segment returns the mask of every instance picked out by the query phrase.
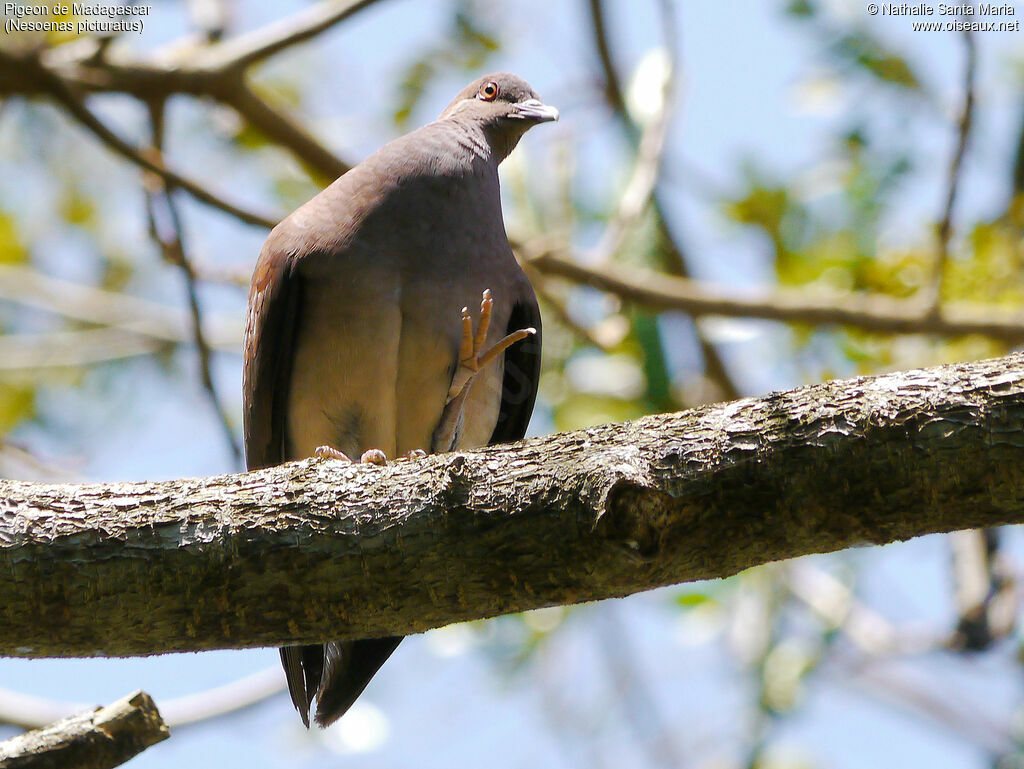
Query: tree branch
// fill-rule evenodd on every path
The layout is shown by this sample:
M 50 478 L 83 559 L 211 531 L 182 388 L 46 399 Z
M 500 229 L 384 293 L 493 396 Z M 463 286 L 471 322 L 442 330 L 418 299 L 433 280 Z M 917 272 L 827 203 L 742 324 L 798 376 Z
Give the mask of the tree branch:
M 975 97 L 976 44 L 971 31 L 966 30 L 962 33 L 965 55 L 963 93 L 963 104 L 957 124 L 957 137 L 947 176 L 946 195 L 942 214 L 938 227 L 938 249 L 930 285 L 925 290 L 931 292 L 930 299 L 934 313 L 938 313 L 941 303 L 941 297 L 944 274 L 949 260 L 949 250 L 952 233 L 954 207 L 962 173 L 962 165 L 967 147 L 973 120 Z
M 332 181 L 349 170 L 350 166 L 329 150 L 300 125 L 287 115 L 277 110 L 256 93 L 248 83 L 240 82 L 237 87 L 224 94 L 224 99 L 239 115 L 267 137 L 271 141 L 288 149 L 298 160 L 307 165 L 310 170 L 328 182 Z
M 605 98 L 614 113 L 619 119 L 626 133 L 637 145 L 639 157 L 643 139 L 636 124 L 630 118 L 617 71 L 605 22 L 605 10 L 602 0 L 588 0 L 594 41 L 603 72 Z M 649 194 L 653 205 L 662 247 L 669 262 L 667 269 L 670 273 L 685 279 L 690 277 L 688 265 L 681 246 L 668 225 L 664 206 L 658 191 L 662 164 L 659 158 L 652 189 Z M 724 399 L 740 398 L 741 392 L 728 371 L 717 349 L 697 323 L 694 330 L 705 364 L 705 373 L 718 387 Z M 663 0 L 659 5 L 663 34 L 674 72 L 679 66 L 679 42 L 675 27 L 676 21 L 672 6 Z M 673 86 L 669 81 L 666 85 L 665 118 L 667 121 Z M 662 136 L 658 154 L 663 153 L 665 140 Z
M 181 310 L 138 298 L 54 278 L 22 266 L 0 264 L 0 300 L 21 304 L 87 323 L 97 324 L 105 328 L 35 334 L 0 335 L 0 371 L 84 365 L 153 352 L 170 344 L 187 343 L 192 339 L 189 329 L 189 317 Z M 214 349 L 237 352 L 241 343 L 240 323 L 237 318 L 219 314 L 208 314 L 204 319 L 204 337 Z
M 186 695 L 161 701 L 160 708 L 164 723 L 174 730 L 230 715 L 255 706 L 284 691 L 287 686 L 278 664 L 230 682 Z M 28 729 L 35 729 L 79 711 L 86 710 L 88 705 L 53 700 L 0 688 L 0 723 L 13 725 Z
M 44 728 L 28 732 L 0 743 L 0 765 L 8 769 L 45 769 L 74 766 L 80 769 L 106 769 L 119 766 L 150 746 L 169 737 L 169 732 L 150 696 L 142 691 L 138 691 L 105 707 L 97 708 L 54 723 Z
M 927 533 L 1024 522 L 1024 354 L 993 360 L 824 384 L 769 396 L 468 452 L 395 461 L 382 468 L 309 459 L 253 473 L 154 483 L 63 485 L 0 481 L 0 653 L 21 656 L 115 655 L 274 645 L 418 632 L 449 623 L 552 605 L 615 597 L 677 582 L 728 576 L 755 564 L 860 544 L 889 542 Z
M 122 50 L 108 51 L 90 38 L 52 49 L 21 54 L 10 52 L 0 57 L 0 95 L 53 96 L 55 77 L 67 88 L 86 92 L 125 93 L 145 102 L 164 100 L 176 94 L 210 98 L 229 106 L 272 141 L 287 149 L 319 176 L 331 181 L 350 167 L 298 123 L 259 97 L 247 82 L 245 69 L 256 61 L 303 40 L 373 3 L 345 1 L 320 4 L 248 35 L 211 46 L 198 47 L 193 43 L 175 43 L 145 59 L 139 59 Z M 113 149 L 137 163 L 138 152 L 122 142 Z M 228 214 L 236 212 L 221 206 Z
M 818 325 L 842 325 L 883 333 L 921 333 L 951 336 L 978 334 L 1012 343 L 1024 341 L 1024 314 L 1018 311 L 999 310 L 991 306 L 960 303 L 943 306 L 938 314 L 934 313 L 931 303 L 914 299 L 899 299 L 885 295 L 832 291 L 825 288 L 814 294 L 810 289 L 779 289 L 740 293 L 709 284 L 656 272 L 636 269 L 627 270 L 615 265 L 585 266 L 549 248 L 523 257 L 523 261 L 542 273 L 559 276 L 609 292 L 623 299 L 654 310 L 678 309 L 697 317 L 712 315 L 737 318 L 755 318 Z
M 26 80 L 38 82 L 43 90 L 65 109 L 67 113 L 87 129 L 109 149 L 143 169 L 159 176 L 170 185 L 179 187 L 200 202 L 226 213 L 250 225 L 272 228 L 276 224 L 277 219 L 248 211 L 220 198 L 200 185 L 167 168 L 160 162 L 151 158 L 121 138 L 96 117 L 65 79 L 51 71 L 36 57 L 31 55 L 19 57 L 0 49 L 0 68 L 22 69 Z
M 196 348 L 201 383 L 213 410 L 236 468 L 242 466 L 243 452 L 214 383 L 211 345 L 206 337 L 195 268 L 185 249 L 184 225 L 174 198 L 174 192 L 161 177 L 151 174 L 144 182 L 148 228 L 152 239 L 161 251 L 164 259 L 179 269 L 184 280 L 187 300 L 192 320 L 192 339 Z M 155 100 L 149 103 L 152 142 L 151 150 L 155 157 L 162 159 L 165 133 L 165 101 Z
M 277 22 L 242 36 L 221 43 L 204 53 L 201 58 L 203 67 L 223 71 L 244 70 L 259 62 L 271 57 L 285 49 L 299 44 L 317 35 L 374 3 L 378 0 L 328 0 L 318 3 Z

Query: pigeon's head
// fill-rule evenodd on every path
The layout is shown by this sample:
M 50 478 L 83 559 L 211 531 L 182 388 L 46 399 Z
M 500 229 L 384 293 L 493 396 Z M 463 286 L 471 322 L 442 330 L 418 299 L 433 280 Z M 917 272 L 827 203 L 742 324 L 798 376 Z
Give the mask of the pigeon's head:
M 441 114 L 440 120 L 452 118 L 460 122 L 472 122 L 482 126 L 492 148 L 502 160 L 514 148 L 524 133 L 535 124 L 559 120 L 558 109 L 543 103 L 531 86 L 521 78 L 511 73 L 494 73 L 480 78 L 463 89 Z

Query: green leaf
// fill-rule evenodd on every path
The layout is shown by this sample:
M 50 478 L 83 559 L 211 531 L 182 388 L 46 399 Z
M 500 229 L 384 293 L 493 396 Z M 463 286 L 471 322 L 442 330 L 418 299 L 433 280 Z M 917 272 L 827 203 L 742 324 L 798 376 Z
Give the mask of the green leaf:
M 705 593 L 699 592 L 687 592 L 679 594 L 675 598 L 676 604 L 686 609 L 717 603 L 713 597 Z
M 20 423 L 32 418 L 35 414 L 35 388 L 31 386 L 0 382 L 0 436 L 5 435 Z

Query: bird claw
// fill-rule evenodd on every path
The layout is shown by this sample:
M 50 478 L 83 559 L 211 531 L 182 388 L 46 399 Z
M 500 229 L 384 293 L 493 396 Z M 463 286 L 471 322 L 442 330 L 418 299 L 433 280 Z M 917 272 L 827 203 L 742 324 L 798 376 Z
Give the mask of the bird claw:
M 536 333 L 536 329 L 531 327 L 515 331 L 507 335 L 489 348 L 483 350 L 489 330 L 493 303 L 490 289 L 485 289 L 482 297 L 479 324 L 474 335 L 472 319 L 467 306 L 461 310 L 462 336 L 460 345 L 458 365 L 452 380 L 446 403 L 450 403 L 465 395 L 479 371 L 495 359 L 512 345 Z
M 459 428 L 463 419 L 462 409 L 473 382 L 481 370 L 514 344 L 536 333 L 536 329 L 531 327 L 512 332 L 488 348 L 484 349 L 490 325 L 493 302 L 490 289 L 486 289 L 483 293 L 480 309 L 480 320 L 474 334 L 472 318 L 466 306 L 461 311 L 462 332 L 457 365 L 439 423 L 432 438 L 432 452 L 450 451 L 454 446 Z
M 423 458 L 427 456 L 427 452 L 422 449 L 413 449 L 405 455 L 406 458 L 413 459 L 419 459 Z
M 345 454 L 337 449 L 327 445 L 323 445 L 316 448 L 313 455 L 317 460 L 325 460 L 330 459 L 351 462 L 351 459 Z
M 380 466 L 386 465 L 387 461 L 386 453 L 379 449 L 370 449 L 361 454 L 360 462 L 364 464 L 372 464 Z
M 338 460 L 351 463 L 352 459 L 347 455 L 340 451 L 328 445 L 323 445 L 316 448 L 313 457 L 319 460 Z M 362 454 L 360 458 L 360 463 L 365 464 L 374 464 L 379 466 L 383 466 L 388 462 L 385 453 L 378 449 L 369 449 Z

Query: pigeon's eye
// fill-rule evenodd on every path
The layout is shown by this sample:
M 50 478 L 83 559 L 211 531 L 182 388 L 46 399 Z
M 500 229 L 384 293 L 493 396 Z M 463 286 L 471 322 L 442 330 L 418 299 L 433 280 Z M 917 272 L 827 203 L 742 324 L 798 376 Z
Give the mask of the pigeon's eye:
M 490 81 L 481 86 L 478 93 L 478 97 L 486 101 L 492 101 L 499 95 L 499 88 L 496 82 Z

